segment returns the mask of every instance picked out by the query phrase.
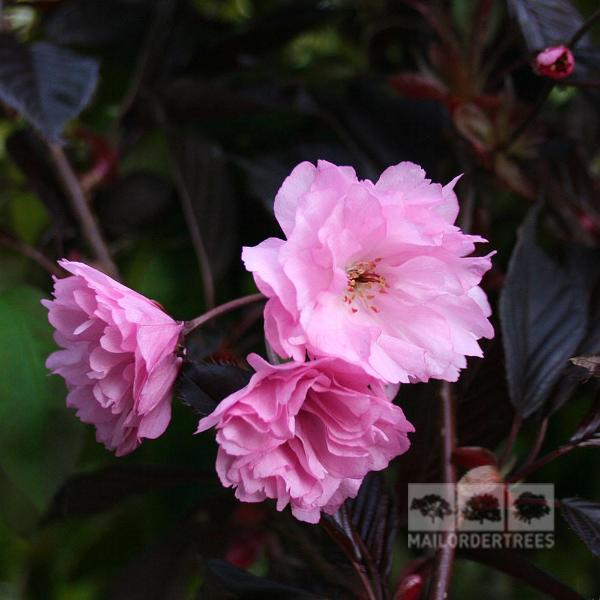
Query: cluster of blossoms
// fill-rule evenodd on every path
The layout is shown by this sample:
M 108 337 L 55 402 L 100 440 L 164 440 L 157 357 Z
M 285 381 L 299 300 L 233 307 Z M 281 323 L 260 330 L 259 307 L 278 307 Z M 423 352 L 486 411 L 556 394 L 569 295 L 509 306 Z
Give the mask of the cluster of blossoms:
M 407 451 L 413 427 L 393 400 L 399 384 L 436 379 L 455 381 L 469 356 L 482 356 L 477 339 L 493 336 L 488 302 L 478 283 L 490 266 L 490 257 L 469 257 L 480 237 L 464 234 L 454 225 L 459 207 L 453 188 L 456 179 L 445 187 L 431 182 L 419 166 L 407 162 L 388 168 L 375 183 L 357 178 L 353 169 L 321 161 L 316 165 L 301 162 L 285 180 L 275 199 L 275 214 L 286 239 L 271 238 L 243 251 L 242 258 L 261 292 L 268 298 L 264 314 L 265 336 L 272 349 L 287 363 L 269 364 L 255 354 L 247 358 L 255 373 L 247 386 L 223 400 L 214 412 L 200 421 L 198 431 L 216 427 L 219 449 L 216 469 L 223 485 L 235 488 L 238 499 L 249 502 L 276 499 L 279 511 L 289 504 L 297 519 L 316 523 L 322 511 L 333 514 L 348 497 L 355 497 L 367 472 L 384 469 L 392 459 Z M 134 449 L 143 437 L 156 437 L 164 431 L 170 416 L 170 393 L 180 361 L 176 352 L 183 325 L 166 316 L 155 304 L 84 265 L 62 261 L 73 277 L 56 281 L 55 300 L 47 303 L 58 344 L 65 348 L 50 357 L 47 366 L 65 378 L 70 389 L 68 404 L 77 408 L 80 419 L 96 425 L 98 440 L 121 455 Z

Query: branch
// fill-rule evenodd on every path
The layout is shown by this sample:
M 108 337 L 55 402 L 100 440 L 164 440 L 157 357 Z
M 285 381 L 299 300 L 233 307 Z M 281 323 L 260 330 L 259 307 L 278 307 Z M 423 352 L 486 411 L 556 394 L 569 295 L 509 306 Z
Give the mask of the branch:
M 440 392 L 440 403 L 442 426 L 441 432 L 442 440 L 442 454 L 441 458 L 443 481 L 453 485 L 456 481 L 456 469 L 452 460 L 452 456 L 456 447 L 456 436 L 455 403 L 450 382 L 443 381 Z M 452 572 L 455 553 L 455 549 L 447 542 L 450 532 L 445 532 L 442 545 L 436 554 L 428 600 L 443 600 L 447 598 Z
M 184 324 L 183 333 L 186 335 L 196 328 L 217 317 L 228 312 L 252 303 L 266 300 L 266 297 L 262 293 L 258 293 L 238 298 L 213 308 L 195 319 L 188 321 Z
M 32 260 L 49 273 L 58 277 L 63 277 L 65 272 L 38 250 L 22 241 L 0 232 L 0 245 L 23 256 Z
M 580 27 L 573 35 L 567 44 L 568 47 L 571 48 L 577 44 L 577 43 L 600 17 L 600 9 L 597 9 Z
M 49 144 L 51 159 L 64 191 L 79 222 L 83 235 L 87 240 L 106 273 L 118 280 L 118 269 L 113 261 L 106 242 L 101 232 L 95 217 L 91 210 L 79 181 L 62 148 L 56 144 Z

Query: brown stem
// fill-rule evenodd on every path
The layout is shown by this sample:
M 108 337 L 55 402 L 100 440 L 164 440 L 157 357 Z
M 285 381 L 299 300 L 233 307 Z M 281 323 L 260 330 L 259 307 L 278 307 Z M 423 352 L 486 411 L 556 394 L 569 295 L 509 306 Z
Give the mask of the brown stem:
M 440 392 L 440 403 L 442 427 L 441 431 L 442 443 L 442 451 L 441 460 L 443 481 L 453 485 L 456 481 L 456 469 L 452 460 L 452 456 L 456 447 L 455 401 L 450 383 L 443 381 Z M 446 532 L 441 548 L 436 553 L 429 593 L 429 600 L 443 600 L 447 598 L 452 572 L 455 553 L 455 549 L 451 544 L 447 543 L 450 532 Z
M 548 463 L 561 456 L 569 452 L 578 445 L 574 443 L 569 443 L 562 446 L 534 461 L 530 464 L 523 467 L 508 477 L 506 481 L 510 483 L 521 480 L 531 473 L 539 469 Z
M 118 279 L 118 270 L 113 260 L 95 217 L 90 207 L 77 177 L 62 148 L 57 144 L 49 144 L 50 154 L 54 167 L 73 210 L 78 220 L 84 235 L 101 264 L 104 271 L 109 275 Z
M 600 9 L 597 9 L 588 19 L 588 20 L 581 25 L 579 29 L 575 32 L 570 40 L 567 44 L 568 47 L 571 48 L 578 42 L 598 19 L 600 19 Z
M 63 277 L 64 273 L 56 264 L 35 248 L 19 240 L 0 232 L 0 245 L 8 249 L 24 256 L 32 260 L 49 273 L 58 277 Z
M 498 461 L 498 464 L 500 468 L 508 461 L 516 440 L 521 427 L 522 421 L 521 417 L 515 412 L 512 425 L 503 451 Z
M 252 303 L 261 301 L 266 299 L 264 295 L 260 293 L 256 293 L 233 300 L 213 308 L 202 315 L 192 320 L 188 321 L 184 324 L 183 333 L 186 335 L 196 328 L 204 324 L 212 319 L 222 315 L 228 312 Z

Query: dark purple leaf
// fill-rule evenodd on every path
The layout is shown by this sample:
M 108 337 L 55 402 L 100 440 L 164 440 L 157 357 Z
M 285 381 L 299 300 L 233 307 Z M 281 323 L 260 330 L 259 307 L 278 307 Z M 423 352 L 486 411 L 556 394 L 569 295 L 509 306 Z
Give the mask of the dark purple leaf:
M 530 52 L 538 51 L 546 47 L 567 42 L 583 22 L 581 15 L 570 0 L 508 0 L 509 11 L 518 22 L 525 41 Z
M 530 210 L 520 232 L 519 239 L 511 257 L 505 285 L 500 298 L 500 314 L 508 383 L 511 401 L 520 415 L 525 418 L 541 408 L 585 334 L 588 320 L 588 294 L 581 281 L 569 269 L 554 262 L 536 243 L 538 209 Z
M 560 507 L 562 515 L 570 527 L 585 544 L 595 556 L 600 557 L 600 503 L 574 497 L 560 500 Z
M 209 560 L 207 566 L 209 571 L 225 589 L 232 593 L 237 600 L 306 600 L 322 598 L 304 590 L 293 587 L 268 579 L 256 576 L 221 560 Z
M 206 416 L 213 412 L 221 400 L 247 385 L 253 373 L 233 365 L 194 362 L 186 361 L 183 366 L 177 382 L 177 394 L 181 401 L 192 408 L 201 416 Z
M 391 567 L 392 553 L 398 527 L 398 509 L 381 473 L 371 472 L 364 479 L 356 498 L 347 500 L 331 518 L 324 516 L 328 523 L 328 531 L 357 569 L 370 576 L 377 594 L 382 595 L 387 587 L 387 581 Z
M 398 529 L 398 514 L 397 507 L 391 492 L 387 487 L 381 473 L 371 472 L 364 479 L 358 494 L 356 498 L 347 502 L 353 528 L 361 538 L 381 579 L 385 581 L 390 574 L 393 547 Z
M 98 63 L 93 59 L 81 56 L 69 50 L 44 42 L 39 42 L 29 45 L 18 42 L 11 34 L 0 34 L 0 99 L 20 113 L 23 117 L 51 141 L 58 141 L 66 123 L 77 116 L 88 103 L 96 86 L 98 77 Z

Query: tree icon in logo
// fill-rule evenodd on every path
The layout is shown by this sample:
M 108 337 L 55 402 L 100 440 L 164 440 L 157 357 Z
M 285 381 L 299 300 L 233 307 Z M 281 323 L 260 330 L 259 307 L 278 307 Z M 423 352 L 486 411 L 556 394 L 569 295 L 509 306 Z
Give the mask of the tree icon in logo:
M 482 524 L 486 521 L 496 522 L 501 521 L 502 517 L 500 509 L 499 499 L 495 495 L 487 493 L 475 495 L 468 499 L 462 509 L 462 514 L 465 520 L 472 521 L 476 521 Z
M 535 494 L 531 492 L 525 491 L 514 501 L 513 505 L 515 512 L 515 518 L 530 525 L 533 520 L 538 520 L 551 513 L 548 502 L 543 494 Z
M 418 498 L 413 498 L 410 508 L 410 510 L 418 510 L 423 517 L 429 517 L 434 524 L 436 518 L 442 520 L 453 513 L 453 511 L 448 501 L 442 497 L 436 494 L 426 494 L 425 496 Z

